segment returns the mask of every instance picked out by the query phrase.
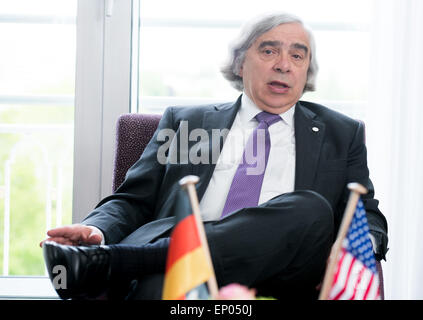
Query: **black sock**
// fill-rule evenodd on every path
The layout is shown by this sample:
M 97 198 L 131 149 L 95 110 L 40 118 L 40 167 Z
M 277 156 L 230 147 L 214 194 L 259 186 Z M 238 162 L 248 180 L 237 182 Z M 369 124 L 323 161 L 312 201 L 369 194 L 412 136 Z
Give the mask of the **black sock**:
M 109 245 L 111 256 L 111 278 L 131 281 L 144 275 L 156 273 L 164 273 L 165 271 L 166 261 L 170 238 L 161 238 L 154 242 L 141 246 L 121 244 L 113 245 Z

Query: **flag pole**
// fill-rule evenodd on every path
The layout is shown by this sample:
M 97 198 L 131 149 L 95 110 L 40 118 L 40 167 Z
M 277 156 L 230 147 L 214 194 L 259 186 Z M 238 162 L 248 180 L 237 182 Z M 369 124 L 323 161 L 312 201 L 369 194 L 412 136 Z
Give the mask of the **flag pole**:
M 190 175 L 183 178 L 178 183 L 187 191 L 195 219 L 201 242 L 206 254 L 206 258 L 210 266 L 212 275 L 207 281 L 210 292 L 212 299 L 216 298 L 218 294 L 218 287 L 216 279 L 213 265 L 209 249 L 201 216 L 195 185 L 199 181 L 199 177 Z
M 321 291 L 319 296 L 319 300 L 327 300 L 332 286 L 335 269 L 337 262 L 337 257 L 338 257 L 342 247 L 342 243 L 347 233 L 356 209 L 357 204 L 359 200 L 361 194 L 365 194 L 368 192 L 365 187 L 358 183 L 349 183 L 348 187 L 351 191 L 342 222 L 340 228 L 338 232 L 337 239 L 333 245 L 331 251 L 329 259 L 329 263 L 326 270 Z

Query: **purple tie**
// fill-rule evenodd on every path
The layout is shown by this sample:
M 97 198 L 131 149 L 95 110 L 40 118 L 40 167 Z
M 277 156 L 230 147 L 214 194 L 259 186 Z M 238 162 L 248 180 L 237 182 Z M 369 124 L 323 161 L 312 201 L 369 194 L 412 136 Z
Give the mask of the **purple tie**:
M 245 147 L 241 162 L 238 167 L 233 179 L 221 217 L 221 218 L 234 211 L 241 208 L 257 206 L 259 200 L 262 184 L 267 163 L 271 144 L 268 128 L 273 124 L 281 120 L 281 116 L 263 111 L 254 117 L 260 122 L 258 126 L 250 136 Z

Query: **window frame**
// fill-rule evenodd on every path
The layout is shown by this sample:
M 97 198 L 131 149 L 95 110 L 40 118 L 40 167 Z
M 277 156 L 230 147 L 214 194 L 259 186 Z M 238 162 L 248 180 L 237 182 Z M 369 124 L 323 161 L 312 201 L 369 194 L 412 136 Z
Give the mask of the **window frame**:
M 78 223 L 93 209 L 100 200 L 112 192 L 112 180 L 115 145 L 115 135 L 116 121 L 121 114 L 130 112 L 131 92 L 131 79 L 132 18 L 132 1 L 114 1 L 110 17 L 106 15 L 106 6 L 104 0 L 88 1 L 78 0 L 77 23 L 77 56 L 76 79 L 75 108 L 75 133 L 73 211 L 73 222 Z

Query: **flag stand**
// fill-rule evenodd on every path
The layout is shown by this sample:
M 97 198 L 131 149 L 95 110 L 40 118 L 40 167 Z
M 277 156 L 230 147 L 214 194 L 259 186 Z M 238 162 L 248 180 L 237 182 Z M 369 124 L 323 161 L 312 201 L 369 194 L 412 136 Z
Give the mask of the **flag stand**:
M 178 182 L 187 191 L 190 201 L 199 234 L 200 240 L 205 251 L 207 260 L 209 264 L 211 269 L 212 275 L 207 281 L 212 300 L 216 298 L 218 294 L 218 287 L 213 266 L 208 245 L 202 220 L 199 207 L 199 203 L 196 192 L 195 185 L 199 180 L 199 176 L 186 176 Z
M 365 194 L 368 192 L 366 188 L 360 184 L 356 183 L 351 183 L 347 185 L 351 192 L 345 211 L 344 215 L 337 237 L 337 239 L 332 247 L 329 259 L 329 264 L 327 267 L 325 274 L 321 291 L 319 296 L 319 300 L 327 300 L 329 295 L 330 290 L 332 286 L 334 273 L 337 262 L 337 258 L 341 250 L 342 243 L 347 233 L 356 209 L 356 207 L 360 197 L 360 194 Z

